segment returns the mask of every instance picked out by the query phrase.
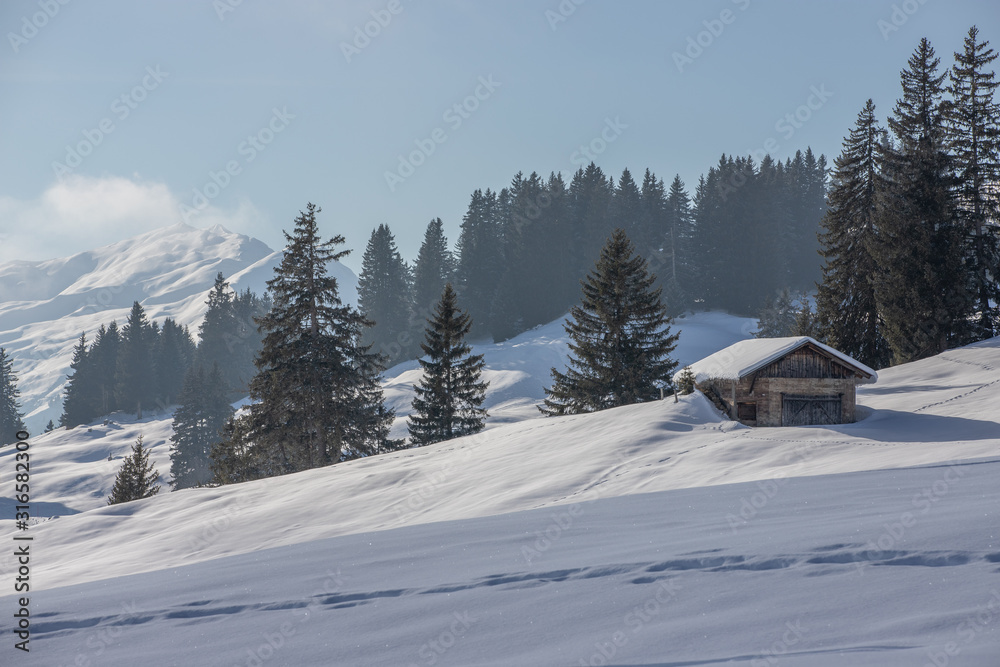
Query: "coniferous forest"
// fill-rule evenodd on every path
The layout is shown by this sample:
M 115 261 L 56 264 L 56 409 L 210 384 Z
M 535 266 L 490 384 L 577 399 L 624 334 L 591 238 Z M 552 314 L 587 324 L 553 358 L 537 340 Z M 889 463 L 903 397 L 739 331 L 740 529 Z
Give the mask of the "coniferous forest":
M 993 99 L 995 53 L 972 27 L 949 68 L 924 38 L 902 70 L 900 95 L 883 127 L 872 100 L 865 102 L 832 167 L 808 147 L 785 160 L 722 155 L 690 190 L 677 175 L 668 182 L 650 170 L 611 175 L 592 162 L 570 176 L 518 172 L 506 186 L 473 191 L 452 251 L 440 217 L 429 221 L 415 262 L 404 261 L 388 224 L 374 229 L 364 251 L 357 308 L 344 304 L 324 265 L 345 255 L 343 236 L 322 240 L 312 203 L 298 218 L 267 295 L 233 294 L 221 273 L 210 295 L 197 346 L 189 332 L 171 320 L 151 324 L 137 302 L 124 325 L 102 325 L 92 342 L 81 334 L 66 391 L 61 425 L 73 426 L 118 409 L 141 415 L 144 408 L 176 404 L 172 485 L 178 487 L 283 474 L 395 449 L 405 444 L 388 438 L 393 414 L 383 403 L 379 374 L 392 365 L 419 357 L 425 374 L 411 427 L 412 444 L 425 444 L 482 428 L 482 359 L 471 354 L 465 339 L 502 341 L 567 314 L 576 359 L 566 373 L 556 370 L 543 413 L 565 414 L 654 399 L 675 368 L 670 318 L 687 311 L 716 309 L 760 318 L 759 336 L 812 335 L 876 368 L 921 358 L 1000 333 L 1000 107 Z M 651 346 L 622 374 L 596 362 L 614 352 L 595 348 L 594 340 L 626 338 L 637 330 Z M 16 425 L 16 389 L 8 363 L 3 375 L 6 432 Z M 604 303 L 613 301 L 629 312 L 620 322 L 603 319 Z M 230 402 L 249 392 L 255 403 L 234 419 Z M 462 369 L 462 389 L 453 384 L 452 362 Z M 815 292 L 815 310 L 805 296 Z

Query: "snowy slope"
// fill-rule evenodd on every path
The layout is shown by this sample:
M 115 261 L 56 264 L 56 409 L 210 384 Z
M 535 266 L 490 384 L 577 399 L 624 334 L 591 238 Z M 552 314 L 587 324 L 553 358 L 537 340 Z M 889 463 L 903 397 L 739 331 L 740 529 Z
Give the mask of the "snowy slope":
M 594 498 L 787 477 L 890 468 L 1000 456 L 1000 428 L 995 411 L 1000 399 L 1000 338 L 882 372 L 878 383 L 862 390 L 859 399 L 869 416 L 860 423 L 827 427 L 751 429 L 723 419 L 703 396 L 625 407 L 596 414 L 495 424 L 481 434 L 341 465 L 225 488 L 184 490 L 122 507 L 102 508 L 119 462 L 107 462 L 108 452 L 120 457 L 141 430 L 163 474 L 167 471 L 169 423 L 165 420 L 58 431 L 36 438 L 32 470 L 37 499 L 59 504 L 51 513 L 63 515 L 34 527 L 35 534 L 48 545 L 46 569 L 38 575 L 37 584 L 46 588 L 122 574 L 152 570 L 265 548 L 372 530 L 513 512 Z M 224 517 L 228 529 L 209 540 L 211 517 Z M 131 546 L 127 551 L 107 539 L 110 530 Z M 8 465 L 13 451 L 0 452 L 0 466 Z M 0 531 L 11 531 L 11 521 L 0 521 Z
M 723 419 L 701 395 L 558 419 L 497 420 L 476 436 L 304 473 L 224 488 L 186 490 L 116 507 L 103 506 L 118 460 L 140 431 L 166 471 L 168 420 L 115 421 L 46 434 L 32 440 L 34 512 L 46 518 L 29 529 L 41 563 L 32 573 L 36 650 L 24 664 L 193 665 L 337 664 L 464 665 L 774 665 L 911 665 L 957 650 L 964 664 L 994 667 L 1000 654 L 1000 488 L 996 481 L 1000 468 L 1000 338 L 881 372 L 878 382 L 859 391 L 864 421 L 833 427 L 751 429 Z M 546 346 L 559 344 L 549 326 L 510 341 L 547 363 Z M 0 556 L 0 580 L 14 576 L 14 557 Z M 13 451 L 0 451 L 0 470 L 10 469 Z M 0 520 L 0 540 L 10 540 L 14 526 Z
M 937 665 L 996 667 L 1000 655 L 1000 508 L 997 491 L 1000 462 L 988 462 L 792 479 L 762 487 L 755 483 L 641 494 L 470 520 L 443 522 L 351 535 L 34 593 L 32 653 L 15 656 L 15 665 L 48 667 L 75 664 L 127 667 L 223 665 L 227 667 L 419 665 L 575 667 L 579 665 L 877 667 Z M 133 543 L 117 531 L 128 521 L 127 511 L 100 527 L 105 541 L 131 552 Z M 768 498 L 757 516 L 734 532 L 727 518 L 757 496 Z M 200 520 L 217 519 L 223 535 L 238 532 L 249 542 L 266 532 L 225 523 L 225 516 L 204 511 Z M 313 509 L 312 516 L 345 514 L 333 499 Z M 190 516 L 146 517 L 153 526 L 189 520 Z M 52 554 L 56 545 L 35 541 L 37 554 Z M 935 504 L 915 502 L 936 488 Z M 308 517 L 286 514 L 290 527 Z M 9 597 L 0 599 L 2 609 L 14 608 Z
M 227 277 L 235 289 L 249 288 L 261 295 L 282 255 L 258 240 L 216 226 L 206 231 L 178 224 L 70 257 L 36 262 L 19 261 L 0 265 L 0 344 L 13 356 L 15 370 L 19 375 L 23 409 L 29 429 L 38 432 L 50 418 L 57 423 L 62 407 L 61 394 L 72 357 L 72 350 L 81 332 L 87 332 L 91 341 L 99 326 L 115 319 L 122 325 L 134 300 L 143 304 L 151 321 L 171 317 L 194 330 L 203 317 L 205 300 L 218 272 Z M 350 270 L 337 262 L 330 267 L 345 300 L 356 303 L 356 278 Z

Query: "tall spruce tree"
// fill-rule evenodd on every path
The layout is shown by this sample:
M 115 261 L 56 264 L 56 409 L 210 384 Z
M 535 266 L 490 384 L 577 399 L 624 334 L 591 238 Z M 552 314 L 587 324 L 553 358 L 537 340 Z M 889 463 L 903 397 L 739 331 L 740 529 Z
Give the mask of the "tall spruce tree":
M 186 328 L 180 326 L 170 318 L 166 318 L 154 351 L 157 383 L 156 391 L 158 402 L 166 406 L 177 403 L 183 387 L 185 375 L 193 360 L 195 346 Z
M 589 412 L 660 398 L 660 383 L 668 382 L 677 363 L 671 357 L 679 335 L 670 333 L 670 320 L 660 298 L 662 290 L 654 287 L 656 277 L 647 271 L 647 262 L 640 256 L 636 256 L 634 247 L 623 230 L 616 229 L 603 248 L 599 260 L 583 285 L 583 303 L 574 307 L 564 327 L 571 340 L 571 357 L 565 373 L 552 369 L 553 383 L 540 410 L 547 415 Z
M 880 194 L 877 218 L 877 259 L 882 269 L 878 275 L 876 290 L 886 338 L 893 351 L 894 362 L 901 363 L 936 354 L 969 340 L 968 323 L 972 308 L 963 261 L 963 233 L 955 213 L 953 190 L 953 161 L 947 151 L 945 121 L 946 105 L 943 84 L 947 72 L 938 73 L 939 60 L 928 40 L 924 37 L 901 74 L 903 92 L 888 122 L 895 138 L 895 146 L 882 152 L 883 162 L 881 169 L 888 185 Z
M 692 305 L 691 294 L 696 275 L 691 259 L 691 245 L 694 229 L 690 200 L 680 176 L 676 174 L 668 190 L 665 194 L 664 211 L 665 227 L 653 242 L 654 252 L 650 255 L 649 259 L 660 279 L 660 283 L 664 290 L 664 302 L 670 314 L 679 314 Z M 657 189 L 663 192 L 663 183 L 661 179 Z
M 457 245 L 458 257 L 455 288 L 462 297 L 467 310 L 474 322 L 472 334 L 478 337 L 489 332 L 490 316 L 497 284 L 501 281 L 504 270 L 499 220 L 501 216 L 497 193 L 488 189 L 473 192 L 467 212 L 464 216 Z
M 414 266 L 413 277 L 413 289 L 414 315 L 422 331 L 423 323 L 430 314 L 445 285 L 451 281 L 455 269 L 453 256 L 448 246 L 441 219 L 436 217 L 428 225 Z
M 117 362 L 122 340 L 121 333 L 115 320 L 106 327 L 102 324 L 89 351 L 91 370 L 94 375 L 96 415 L 106 415 L 119 409 L 119 404 L 116 389 Z
M 958 181 L 956 206 L 962 225 L 970 292 L 975 300 L 978 317 L 972 336 L 978 340 L 1000 334 L 1000 234 L 997 224 L 1000 212 L 1000 106 L 994 100 L 994 91 L 1000 83 L 994 79 L 994 72 L 985 68 L 998 57 L 987 41 L 979 39 L 978 29 L 973 25 L 964 41 L 964 49 L 954 54 L 956 61 L 951 71 L 951 83 L 949 89 L 952 99 L 948 115 L 949 142 L 955 158 Z
M 281 263 L 268 285 L 274 303 L 271 311 L 258 321 L 265 336 L 257 362 L 258 372 L 249 385 L 253 403 L 232 432 L 242 440 L 228 448 L 234 451 L 252 444 L 264 476 L 293 472 L 339 462 L 346 452 L 361 456 L 381 450 L 393 413 L 385 408 L 377 381 L 381 357 L 359 341 L 363 328 L 372 322 L 341 300 L 336 279 L 328 275 L 327 264 L 347 256 L 348 250 L 335 251 L 335 247 L 344 243 L 342 235 L 323 242 L 316 220 L 317 207 L 310 203 L 295 221 L 293 234 L 284 233 L 288 243 Z
M 858 116 L 855 127 L 845 139 L 842 154 L 836 158 L 827 214 L 823 220 L 823 231 L 820 237 L 825 264 L 817 295 L 817 315 L 820 332 L 827 343 L 873 368 L 882 368 L 890 363 L 892 354 L 884 335 L 876 294 L 876 279 L 880 269 L 875 255 L 877 196 L 886 187 L 879 168 L 886 135 L 876 119 L 874 103 L 869 99 Z
M 214 364 L 218 365 L 225 381 L 231 389 L 237 387 L 242 379 L 238 377 L 237 347 L 240 327 L 235 314 L 233 292 L 223 273 L 219 271 L 206 301 L 206 314 L 199 328 L 199 341 L 195 364 L 204 368 L 211 368 Z
M 157 494 L 160 487 L 156 484 L 159 474 L 149 462 L 149 450 L 143 447 L 143 437 L 141 434 L 132 448 L 132 453 L 124 459 L 123 463 L 117 474 L 111 494 L 108 499 L 108 505 L 118 504 L 151 497 Z
M 487 412 L 482 406 L 488 383 L 480 379 L 484 364 L 483 355 L 472 355 L 470 346 L 463 340 L 471 326 L 470 317 L 457 307 L 457 296 L 449 282 L 445 287 L 425 334 L 425 342 L 420 346 L 426 358 L 419 359 L 424 375 L 414 388 L 413 411 L 408 421 L 411 442 L 419 446 L 479 432 L 483 429 Z
M 13 369 L 13 361 L 4 348 L 0 347 L 0 445 L 16 442 L 16 433 L 25 429 L 20 408 L 19 398 L 20 394 L 17 384 L 18 379 Z
M 232 360 L 236 367 L 228 380 L 230 384 L 229 398 L 233 400 L 247 396 L 250 379 L 256 374 L 255 359 L 262 347 L 263 338 L 256 321 L 265 315 L 271 308 L 270 296 L 265 292 L 261 297 L 247 288 L 242 292 L 233 295 L 232 306 L 236 328 L 234 335 L 228 338 L 228 343 L 233 352 Z
M 73 374 L 68 377 L 66 386 L 64 390 L 63 411 L 60 417 L 60 425 L 72 428 L 78 425 L 86 423 L 95 418 L 98 414 L 96 402 L 97 394 L 95 390 L 95 381 L 92 355 L 88 350 L 86 335 L 84 331 L 80 337 L 74 351 L 70 367 Z
M 410 304 L 409 269 L 399 253 L 393 236 L 388 226 L 383 224 L 373 231 L 364 254 L 358 284 L 358 305 L 363 315 L 375 324 L 365 328 L 363 340 L 391 363 L 400 363 L 405 357 L 404 343 L 408 342 L 410 322 Z
M 118 402 L 122 409 L 132 412 L 141 420 L 143 406 L 151 406 L 155 399 L 155 381 L 153 355 L 156 336 L 141 304 L 135 300 L 127 321 L 123 328 L 116 369 L 116 393 Z
M 223 437 L 222 431 L 234 412 L 227 398 L 227 388 L 226 383 L 217 364 L 213 364 L 212 370 L 207 375 L 202 366 L 193 367 L 187 372 L 179 399 L 180 405 L 174 414 L 171 456 L 171 485 L 175 490 L 206 484 L 213 479 L 210 454 Z

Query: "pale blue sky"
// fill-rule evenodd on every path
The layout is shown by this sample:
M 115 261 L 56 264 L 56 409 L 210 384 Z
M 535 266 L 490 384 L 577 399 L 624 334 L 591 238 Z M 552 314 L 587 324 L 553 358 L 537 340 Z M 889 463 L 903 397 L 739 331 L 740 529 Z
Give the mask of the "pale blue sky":
M 371 228 L 389 223 L 407 260 L 414 257 L 428 220 L 441 216 L 452 244 L 473 189 L 503 187 L 517 171 L 562 171 L 567 179 L 584 159 L 578 149 L 593 142 L 598 165 L 616 176 L 627 166 L 639 177 L 647 165 L 668 182 L 678 172 L 692 193 L 697 179 L 723 152 L 745 154 L 769 147 L 780 160 L 808 145 L 832 159 L 866 99 L 872 96 L 883 120 L 899 94 L 899 73 L 920 38 L 927 35 L 947 66 L 972 23 L 1000 49 L 1000 4 L 938 0 L 805 2 L 748 0 L 665 2 L 562 0 L 479 2 L 414 0 L 314 1 L 214 0 L 109 1 L 5 0 L 0 4 L 0 82 L 0 262 L 64 255 L 183 219 L 180 206 L 196 204 L 194 191 L 212 183 L 211 171 L 222 184 L 206 209 L 188 216 L 195 227 L 220 223 L 279 247 L 297 212 L 310 200 L 324 207 L 321 223 L 325 234 L 343 233 L 354 252 L 347 264 L 357 269 Z M 419 149 L 435 146 L 411 175 L 389 188 L 385 174 L 399 169 L 399 157 Z M 348 58 L 343 51 L 374 16 L 387 25 L 367 28 L 376 35 Z M 679 67 L 674 53 L 685 54 L 690 39 L 703 42 L 702 53 Z M 66 146 L 90 152 L 66 173 L 54 163 L 75 163 Z M 781 119 L 797 112 L 808 119 L 794 127 Z

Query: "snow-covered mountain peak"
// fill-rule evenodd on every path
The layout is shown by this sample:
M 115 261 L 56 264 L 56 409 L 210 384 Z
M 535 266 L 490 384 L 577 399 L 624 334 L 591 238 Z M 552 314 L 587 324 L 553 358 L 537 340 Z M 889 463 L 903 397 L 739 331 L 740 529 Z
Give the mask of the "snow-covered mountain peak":
M 220 224 L 203 230 L 181 222 L 68 257 L 36 261 L 16 261 L 0 265 L 0 343 L 13 357 L 29 428 L 36 432 L 50 419 L 57 421 L 61 410 L 61 394 L 71 360 L 74 343 L 83 331 L 92 336 L 101 324 L 115 320 L 123 322 L 134 300 L 143 304 L 151 320 L 171 317 L 181 324 L 196 327 L 203 315 L 207 293 L 220 271 L 238 291 L 249 288 L 261 295 L 283 255 L 256 238 L 229 231 Z M 338 279 L 345 302 L 356 303 L 356 277 L 348 268 L 338 263 L 330 271 Z

